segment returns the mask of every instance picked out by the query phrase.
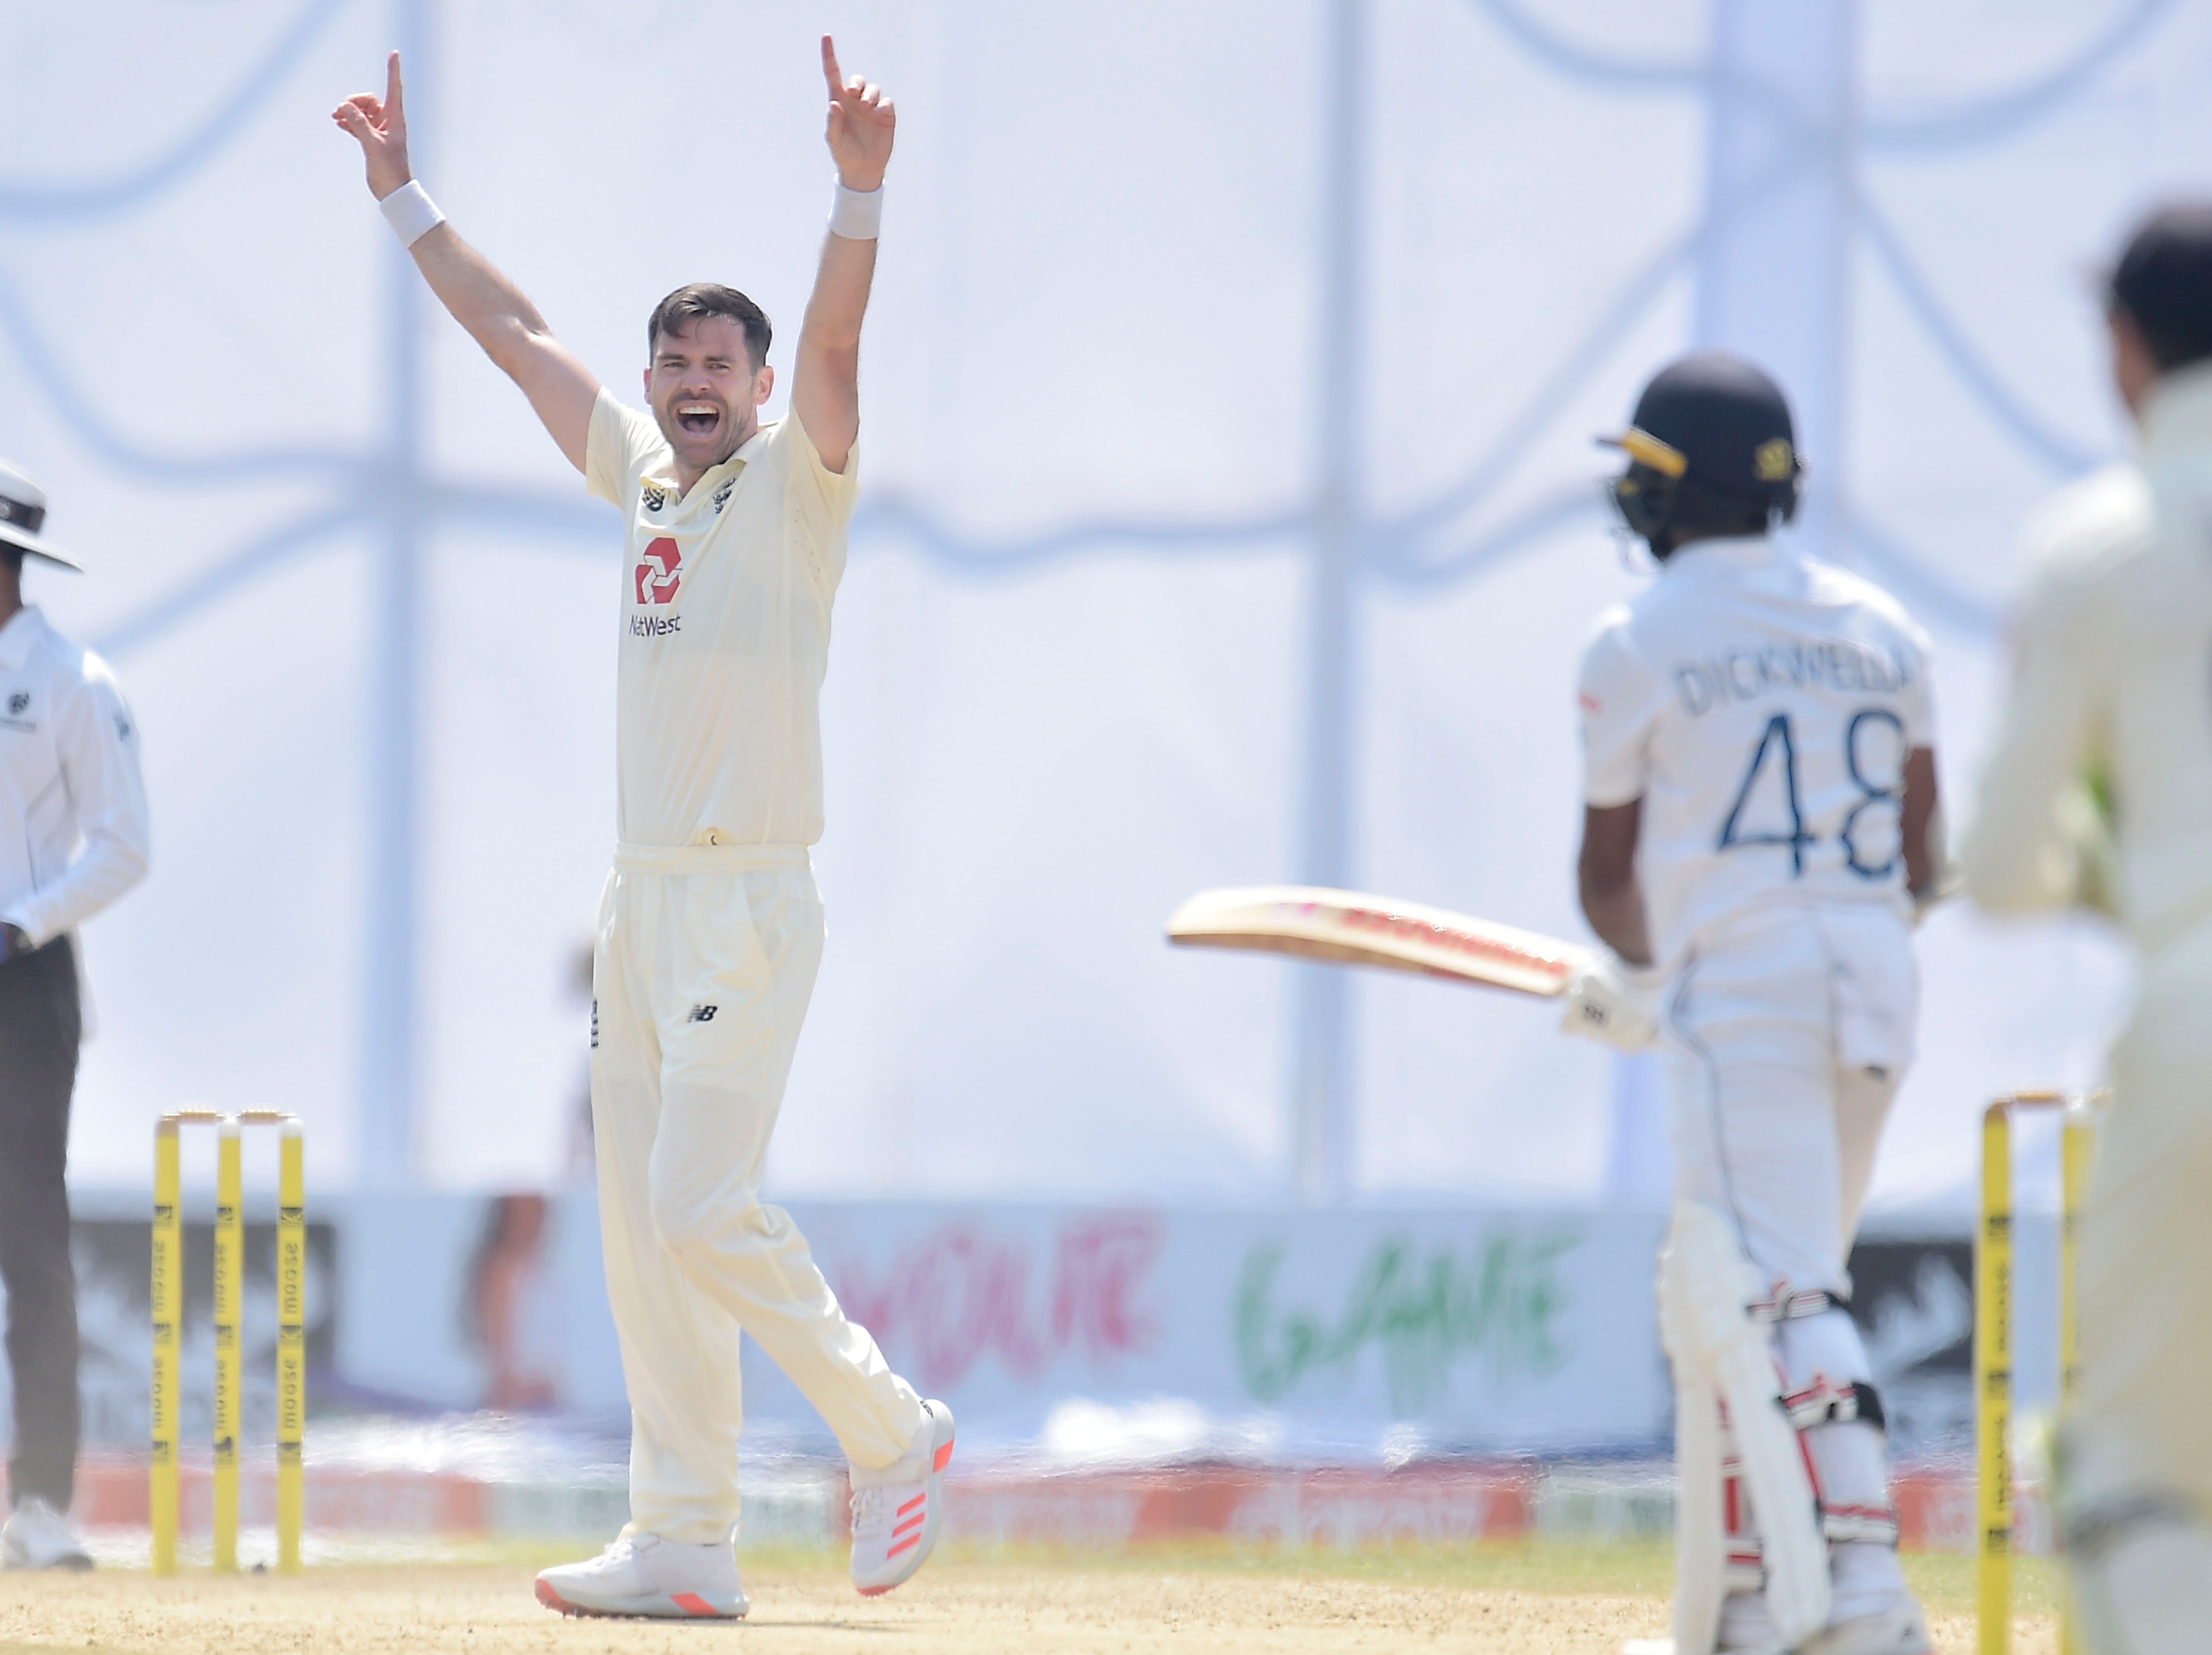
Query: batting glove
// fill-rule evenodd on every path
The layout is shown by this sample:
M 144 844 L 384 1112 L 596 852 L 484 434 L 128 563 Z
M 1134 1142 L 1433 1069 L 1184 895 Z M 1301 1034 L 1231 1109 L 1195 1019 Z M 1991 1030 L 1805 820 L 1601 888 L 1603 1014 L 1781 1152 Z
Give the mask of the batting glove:
M 1659 1038 L 1664 975 L 1653 968 L 1631 966 L 1607 950 L 1595 954 L 1573 971 L 1565 991 L 1565 1032 L 1594 1039 L 1621 1051 L 1632 1053 L 1656 1046 Z

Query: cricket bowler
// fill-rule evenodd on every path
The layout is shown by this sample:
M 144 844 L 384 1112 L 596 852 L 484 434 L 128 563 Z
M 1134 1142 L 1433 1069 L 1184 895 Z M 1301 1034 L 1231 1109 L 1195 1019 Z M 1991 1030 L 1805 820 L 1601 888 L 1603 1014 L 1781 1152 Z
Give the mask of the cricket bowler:
M 1568 1027 L 1635 1050 L 1664 1034 L 1675 1203 L 1658 1283 L 1662 1332 L 1675 1377 L 1678 1502 L 1674 1655 L 1929 1655 L 1929 1634 L 1898 1562 L 1881 1402 L 1852 1316 L 1847 1263 L 1886 1114 L 1913 1054 L 1917 992 L 1911 929 L 1940 866 L 1929 641 L 1888 593 L 1776 538 L 1796 507 L 1803 468 L 1784 392 L 1749 362 L 1714 350 L 1679 360 L 1649 383 L 1618 446 L 1629 461 L 1611 492 L 1627 529 L 1647 544 L 1658 571 L 1649 588 L 1600 618 L 1579 672 L 1587 808 L 1578 876 L 1584 915 L 1611 952 L 1579 970 L 1568 991 Z
M 617 684 L 618 841 L 597 926 L 591 1084 L 606 1279 L 632 1410 L 631 1521 L 600 1556 L 539 1574 L 538 1599 L 568 1614 L 738 1618 L 749 1609 L 732 1549 L 739 1515 L 740 1329 L 792 1378 L 840 1439 L 853 1482 L 851 1579 L 864 1595 L 898 1586 L 931 1555 L 940 1526 L 941 1476 L 954 1445 L 953 1417 L 891 1372 L 868 1332 L 846 1317 L 787 1214 L 760 1199 L 764 1161 L 822 952 L 824 926 L 807 849 L 823 831 L 818 697 L 856 489 L 859 341 L 875 264 L 884 176 L 894 145 L 895 106 L 876 86 L 844 76 L 824 36 L 828 144 L 838 173 L 833 210 L 795 354 L 789 414 L 769 425 L 758 417 L 775 385 L 769 318 L 742 292 L 708 283 L 678 289 L 651 311 L 643 389 L 649 416 L 621 403 L 558 341 L 526 295 L 446 222 L 409 167 L 399 56 L 391 57 L 386 94 L 349 97 L 333 118 L 362 148 L 370 190 L 433 292 L 526 398 L 592 493 L 617 506 L 626 520 Z

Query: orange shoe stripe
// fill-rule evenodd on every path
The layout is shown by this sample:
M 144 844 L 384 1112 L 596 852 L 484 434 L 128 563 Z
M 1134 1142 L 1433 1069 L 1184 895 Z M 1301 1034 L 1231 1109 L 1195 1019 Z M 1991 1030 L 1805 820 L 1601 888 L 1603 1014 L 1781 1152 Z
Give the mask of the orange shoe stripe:
M 917 1532 L 890 1547 L 886 1557 L 895 1557 L 901 1553 L 919 1544 L 921 1536 Z
M 902 1518 L 924 1504 L 927 1497 L 926 1491 L 897 1508 L 897 1515 Z

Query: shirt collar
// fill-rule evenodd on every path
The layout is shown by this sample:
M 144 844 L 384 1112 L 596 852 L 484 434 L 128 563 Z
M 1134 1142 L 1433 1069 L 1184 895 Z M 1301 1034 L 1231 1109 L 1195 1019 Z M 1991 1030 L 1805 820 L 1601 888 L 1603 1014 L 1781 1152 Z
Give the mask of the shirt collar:
M 2154 386 L 2144 409 L 2139 440 L 2142 453 L 2153 457 L 2177 447 L 2201 447 L 2212 441 L 2212 362 L 2199 361 L 2164 374 Z
M 25 664 L 33 642 L 44 630 L 44 617 L 35 605 L 26 605 L 0 627 L 0 669 L 18 672 Z
M 736 475 L 744 469 L 763 445 L 777 422 L 764 423 L 724 461 L 703 472 L 691 491 L 694 495 L 711 479 Z M 672 453 L 669 467 L 645 473 L 642 482 L 673 493 L 677 487 L 672 465 Z
M 1771 559 L 1777 545 L 1770 536 L 1762 534 L 1701 539 L 1677 550 L 1663 562 L 1665 570 L 1723 566 L 1740 568 L 1755 567 Z

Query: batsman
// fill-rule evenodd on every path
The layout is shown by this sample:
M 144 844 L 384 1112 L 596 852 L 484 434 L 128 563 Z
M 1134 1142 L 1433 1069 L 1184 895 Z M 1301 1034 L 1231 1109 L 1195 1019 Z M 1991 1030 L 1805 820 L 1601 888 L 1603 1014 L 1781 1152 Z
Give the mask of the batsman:
M 1568 991 L 1569 1027 L 1636 1050 L 1662 1038 L 1667 1051 L 1674 1212 L 1658 1276 L 1661 1327 L 1675 1378 L 1679 1494 L 1674 1655 L 1929 1655 L 1929 1634 L 1899 1567 L 1881 1402 L 1850 1312 L 1847 1263 L 1886 1114 L 1913 1052 L 1917 991 L 1911 928 L 1941 864 L 1928 640 L 1893 599 L 1863 580 L 1799 551 L 1775 532 L 1796 512 L 1803 468 L 1783 392 L 1752 363 L 1709 351 L 1679 361 L 1651 380 L 1617 445 L 1629 458 L 1611 493 L 1627 528 L 1647 544 L 1658 573 L 1647 590 L 1600 618 L 1579 673 L 1587 812 L 1578 870 L 1583 910 L 1610 951 L 1579 970 Z
M 539 1600 L 566 1613 L 736 1618 L 749 1607 L 737 1567 L 741 1329 L 793 1379 L 838 1437 L 851 1466 L 853 1583 L 868 1595 L 908 1579 L 934 1547 L 954 1421 L 890 1369 L 869 1332 L 846 1317 L 787 1214 L 761 1199 L 765 1157 L 821 956 L 824 926 L 808 853 L 823 829 L 818 700 L 857 484 L 859 341 L 872 278 L 896 112 L 879 88 L 843 75 L 824 36 L 828 144 L 838 173 L 833 210 L 796 350 L 789 412 L 773 423 L 760 418 L 775 383 L 769 318 L 740 291 L 702 282 L 671 292 L 647 317 L 643 411 L 623 403 L 558 341 L 526 295 L 447 223 L 410 170 L 398 53 L 383 96 L 353 96 L 333 116 L 362 149 L 370 190 L 434 294 L 526 397 L 564 456 L 624 518 L 617 667 L 617 843 L 597 925 L 591 1082 L 606 1277 L 632 1411 L 629 1524 L 600 1557 L 540 1574 Z M 698 198 L 686 211 L 744 212 L 743 149 L 713 171 L 643 184 L 647 196 Z

